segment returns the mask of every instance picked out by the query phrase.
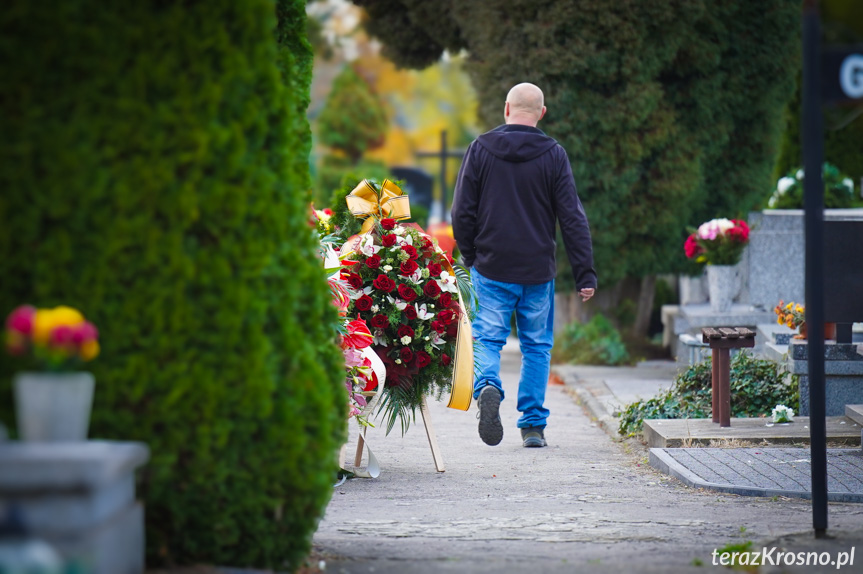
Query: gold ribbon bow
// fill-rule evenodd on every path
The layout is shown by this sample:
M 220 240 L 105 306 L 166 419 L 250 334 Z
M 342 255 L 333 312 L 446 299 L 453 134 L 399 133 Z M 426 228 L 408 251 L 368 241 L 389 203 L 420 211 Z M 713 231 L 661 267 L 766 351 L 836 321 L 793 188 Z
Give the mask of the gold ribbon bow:
M 379 218 L 392 218 L 398 220 L 410 219 L 410 212 L 409 199 L 396 184 L 387 179 L 382 182 L 380 192 L 378 192 L 373 183 L 364 178 L 351 192 L 346 198 L 346 203 L 352 215 L 365 220 L 362 226 L 360 234 L 368 233 L 374 227 L 374 220 L 373 215 Z

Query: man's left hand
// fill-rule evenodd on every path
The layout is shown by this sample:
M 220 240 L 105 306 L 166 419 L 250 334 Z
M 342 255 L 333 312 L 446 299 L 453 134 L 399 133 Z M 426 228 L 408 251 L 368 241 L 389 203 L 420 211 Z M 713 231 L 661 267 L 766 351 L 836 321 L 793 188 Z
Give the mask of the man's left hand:
M 582 297 L 582 301 L 585 302 L 594 296 L 595 290 L 594 288 L 583 288 L 577 293 Z

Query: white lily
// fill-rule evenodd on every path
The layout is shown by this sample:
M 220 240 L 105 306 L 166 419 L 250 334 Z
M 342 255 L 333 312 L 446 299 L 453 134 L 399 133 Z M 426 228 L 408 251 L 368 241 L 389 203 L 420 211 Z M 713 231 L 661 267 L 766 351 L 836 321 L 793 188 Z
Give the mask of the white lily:
M 440 334 L 435 331 L 432 331 L 432 344 L 434 345 L 438 345 L 444 343 L 444 339 L 440 336 Z
M 359 250 L 363 255 L 370 256 L 377 253 L 382 247 L 374 244 L 374 238 L 370 235 L 366 235 L 361 242 Z
M 395 301 L 395 305 L 398 310 L 402 311 L 407 307 L 407 303 L 404 301 L 400 299 L 396 299 Z

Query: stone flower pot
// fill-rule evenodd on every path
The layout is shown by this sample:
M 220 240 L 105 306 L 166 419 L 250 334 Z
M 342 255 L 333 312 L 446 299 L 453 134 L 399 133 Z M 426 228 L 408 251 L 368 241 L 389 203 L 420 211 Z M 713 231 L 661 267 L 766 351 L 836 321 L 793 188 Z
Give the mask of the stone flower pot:
M 708 265 L 707 268 L 708 287 L 711 311 L 718 313 L 724 313 L 730 311 L 733 300 L 737 295 L 740 289 L 740 281 L 739 270 L 737 266 L 729 265 Z
M 16 415 L 20 440 L 30 442 L 71 442 L 87 440 L 94 389 L 94 376 L 87 372 L 62 373 L 40 372 L 24 372 L 16 375 L 14 381 L 14 391 L 16 403 Z

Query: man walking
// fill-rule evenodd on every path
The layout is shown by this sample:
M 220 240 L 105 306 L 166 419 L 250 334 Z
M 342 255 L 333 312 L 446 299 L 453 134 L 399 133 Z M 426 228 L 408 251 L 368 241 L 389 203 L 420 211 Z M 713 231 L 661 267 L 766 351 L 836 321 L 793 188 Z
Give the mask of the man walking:
M 522 83 L 509 90 L 504 107 L 505 124 L 479 136 L 468 148 L 458 175 L 452 209 L 453 232 L 465 265 L 471 268 L 471 275 L 479 300 L 473 331 L 476 341 L 477 377 L 474 384 L 474 398 L 478 400 L 480 437 L 488 445 L 498 445 L 504 436 L 498 408 L 504 396 L 500 374 L 500 352 L 510 331 L 510 318 L 514 310 L 523 361 L 518 389 L 517 408 L 522 414 L 518 422 L 525 448 L 546 446 L 544 431 L 549 412 L 544 406 L 553 336 L 555 257 L 555 223 L 559 222 L 579 294 L 585 302 L 594 295 L 597 279 L 593 264 L 591 237 L 587 219 L 577 193 L 566 150 L 535 126 L 546 113 L 542 91 L 534 84 Z

